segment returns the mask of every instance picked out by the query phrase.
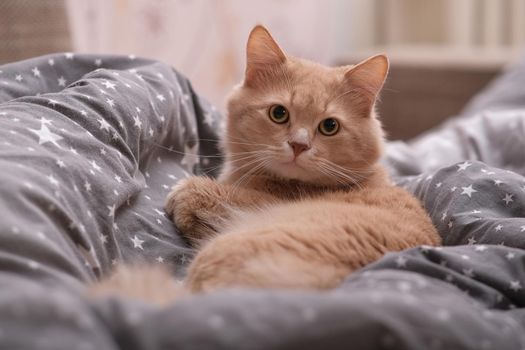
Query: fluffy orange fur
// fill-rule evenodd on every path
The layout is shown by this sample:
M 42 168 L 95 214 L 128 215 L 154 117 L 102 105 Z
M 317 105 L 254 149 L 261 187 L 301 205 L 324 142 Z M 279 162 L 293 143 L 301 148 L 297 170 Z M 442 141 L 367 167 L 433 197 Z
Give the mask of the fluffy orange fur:
M 397 251 L 423 244 L 435 245 L 440 243 L 439 236 L 418 200 L 407 192 L 391 184 L 385 171 L 378 162 L 383 146 L 383 132 L 374 111 L 375 101 L 387 75 L 388 61 L 384 55 L 375 56 L 357 65 L 331 68 L 285 54 L 264 27 L 256 26 L 250 34 L 247 47 L 247 67 L 244 82 L 235 88 L 229 99 L 226 131 L 223 140 L 226 158 L 222 173 L 217 180 L 205 177 L 191 177 L 178 183 L 169 194 L 166 207 L 181 232 L 199 251 L 190 266 L 184 285 L 185 292 L 196 293 L 236 286 L 246 287 L 326 289 L 335 287 L 350 273 L 380 258 L 388 251 Z M 169 284 L 171 280 L 168 272 L 156 270 L 147 279 L 148 267 L 132 274 L 124 268 L 128 278 L 123 282 L 116 276 L 91 289 L 95 294 L 124 293 L 128 289 L 147 284 L 155 286 Z M 287 110 L 287 121 L 277 123 L 269 117 L 270 109 L 278 104 Z M 327 117 L 335 120 L 339 128 L 333 136 L 322 134 L 320 125 Z M 176 297 L 180 291 L 167 286 L 162 302 Z M 144 291 L 140 297 L 154 301 L 159 300 Z

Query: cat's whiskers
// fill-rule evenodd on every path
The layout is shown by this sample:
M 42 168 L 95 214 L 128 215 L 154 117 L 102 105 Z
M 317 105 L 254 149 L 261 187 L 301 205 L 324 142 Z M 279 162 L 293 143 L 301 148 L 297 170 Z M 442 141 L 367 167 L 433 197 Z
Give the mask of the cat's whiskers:
M 339 174 L 343 176 L 348 176 L 352 178 L 354 180 L 365 180 L 368 176 L 358 171 L 345 168 L 337 166 L 337 165 L 328 161 L 322 161 L 321 163 L 327 168 L 331 170 L 333 172 Z
M 159 144 L 154 142 L 155 141 L 149 141 L 153 144 L 158 147 L 166 150 L 172 153 L 178 154 L 183 156 L 187 153 L 179 151 L 178 151 L 168 147 Z M 252 151 L 230 152 L 230 155 L 236 157 L 240 155 L 257 154 L 261 152 L 261 150 L 256 150 Z M 200 157 L 213 158 L 225 158 L 225 155 L 221 153 L 217 153 L 219 154 L 213 154 L 199 155 Z M 258 145 L 260 144 L 250 143 L 245 143 L 248 145 Z M 268 145 L 263 145 L 266 146 Z
M 366 178 L 368 174 L 369 175 L 375 173 L 375 170 L 371 168 L 373 165 L 366 161 L 365 162 L 369 167 L 369 169 L 344 167 L 327 159 L 323 158 L 317 158 L 317 161 L 320 161 L 331 166 L 332 167 L 339 169 L 344 172 L 348 172 L 354 174 L 352 175 L 360 176 L 364 178 Z
M 235 154 L 234 153 L 232 158 L 227 160 L 227 162 L 231 165 L 233 165 L 240 162 L 247 161 L 251 159 L 260 155 L 261 151 L 254 151 L 250 152 L 239 152 Z M 220 169 L 224 167 L 224 164 L 220 164 L 218 165 L 210 168 L 206 168 L 206 172 L 212 172 L 216 170 Z M 244 154 L 246 153 L 251 153 L 249 154 Z
M 240 165 L 235 165 L 230 173 L 229 172 L 230 176 L 248 167 L 253 165 L 262 160 L 270 159 L 272 154 L 262 151 L 257 154 L 251 155 L 253 156 L 250 158 L 254 158 Z
M 326 166 L 321 164 L 317 164 L 317 170 L 323 174 L 324 175 L 334 180 L 339 184 L 343 186 L 348 186 L 348 182 L 346 181 L 345 181 L 338 176 L 334 176 L 333 172 Z M 355 184 L 355 182 L 351 180 L 352 184 Z
M 361 182 L 367 178 L 367 177 L 357 172 L 346 169 L 326 160 L 321 159 L 316 163 L 319 169 L 322 169 L 330 174 L 337 181 L 341 183 L 340 179 L 348 181 L 360 189 L 364 188 L 361 183 Z M 342 168 L 344 171 L 337 169 L 337 167 Z M 342 184 L 348 185 L 347 181 Z
M 185 155 L 185 152 L 175 150 L 171 147 L 164 146 L 154 141 L 148 140 L 145 142 L 148 142 L 159 148 L 163 149 L 176 154 Z M 274 146 L 265 144 L 250 142 L 245 142 L 229 141 L 229 143 L 240 145 L 256 146 L 269 148 Z M 209 158 L 223 158 L 225 157 L 224 153 L 220 152 L 221 153 L 198 155 Z M 218 140 L 214 139 L 195 139 L 192 141 L 200 142 L 202 141 L 207 142 L 209 141 L 218 142 Z M 260 152 L 257 150 L 253 151 L 242 151 L 245 152 Z M 241 153 L 240 151 L 236 153 Z
M 251 177 L 255 176 L 265 168 L 272 158 L 272 157 L 268 156 L 264 157 L 259 157 L 256 161 L 260 162 L 246 172 L 231 185 L 231 189 L 228 193 L 227 201 L 229 202 L 230 197 L 234 195 L 244 183 L 248 181 Z M 255 164 L 253 162 L 247 165 Z
M 174 148 L 164 146 L 153 141 L 146 141 L 149 142 L 159 148 L 169 151 L 169 152 L 181 155 L 185 156 L 184 155 L 187 153 L 179 151 L 172 149 Z M 224 156 L 223 154 L 219 153 L 215 154 L 205 155 L 198 155 L 210 158 L 223 158 Z

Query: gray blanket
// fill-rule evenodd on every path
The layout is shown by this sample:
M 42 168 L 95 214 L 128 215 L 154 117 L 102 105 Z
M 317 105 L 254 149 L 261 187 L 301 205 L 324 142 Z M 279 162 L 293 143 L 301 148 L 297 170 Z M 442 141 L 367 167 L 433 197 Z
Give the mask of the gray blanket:
M 163 212 L 164 196 L 175 181 L 193 173 L 214 173 L 220 161 L 215 132 L 220 129 L 220 115 L 194 92 L 186 79 L 165 64 L 133 57 L 54 54 L 0 67 L 0 213 L 0 349 L 445 349 L 525 349 L 525 335 L 523 331 L 525 296 L 525 218 L 525 177 L 524 142 L 525 98 L 521 95 L 511 111 L 487 111 L 491 104 L 485 102 L 483 113 L 471 107 L 470 114 L 409 144 L 390 143 L 385 161 L 398 183 L 412 191 L 422 200 L 444 240 L 445 248 L 420 247 L 392 254 L 348 277 L 343 285 L 330 292 L 235 290 L 187 298 L 163 310 L 133 300 L 114 298 L 92 301 L 83 296 L 84 284 L 107 274 L 115 263 L 141 260 L 167 265 L 181 278 L 192 252 Z

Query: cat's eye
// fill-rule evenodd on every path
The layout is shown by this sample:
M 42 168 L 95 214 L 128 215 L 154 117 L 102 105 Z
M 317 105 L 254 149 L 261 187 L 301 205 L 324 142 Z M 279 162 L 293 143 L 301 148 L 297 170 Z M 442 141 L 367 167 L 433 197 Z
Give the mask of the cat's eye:
M 338 132 L 339 128 L 339 124 L 337 120 L 333 118 L 327 118 L 320 122 L 318 129 L 323 135 L 330 136 L 334 135 Z
M 272 121 L 279 124 L 282 124 L 287 122 L 289 118 L 289 113 L 288 111 L 284 106 L 280 105 L 274 105 L 270 107 L 269 112 L 269 116 Z

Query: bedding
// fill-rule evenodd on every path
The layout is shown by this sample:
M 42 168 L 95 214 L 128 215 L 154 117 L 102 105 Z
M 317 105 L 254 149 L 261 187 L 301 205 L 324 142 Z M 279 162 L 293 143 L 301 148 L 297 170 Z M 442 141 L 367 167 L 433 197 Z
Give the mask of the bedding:
M 83 294 L 84 285 L 108 273 L 115 264 L 139 261 L 168 265 L 179 279 L 193 253 L 162 210 L 167 191 L 179 179 L 192 174 L 215 175 L 221 160 L 216 137 L 221 124 L 219 112 L 195 93 L 187 79 L 163 63 L 131 56 L 103 56 L 65 53 L 45 56 L 0 66 L 0 291 L 0 348 L 17 349 L 383 349 L 525 349 L 524 321 L 525 289 L 525 222 L 524 97 L 507 109 L 501 104 L 491 111 L 491 103 L 409 143 L 389 143 L 384 161 L 399 185 L 405 187 L 421 199 L 444 240 L 445 247 L 420 247 L 386 255 L 383 259 L 349 276 L 339 288 L 326 292 L 234 289 L 183 299 L 164 309 L 126 298 L 87 299 Z M 506 80 L 489 88 L 500 91 Z

